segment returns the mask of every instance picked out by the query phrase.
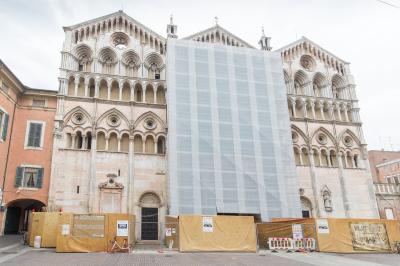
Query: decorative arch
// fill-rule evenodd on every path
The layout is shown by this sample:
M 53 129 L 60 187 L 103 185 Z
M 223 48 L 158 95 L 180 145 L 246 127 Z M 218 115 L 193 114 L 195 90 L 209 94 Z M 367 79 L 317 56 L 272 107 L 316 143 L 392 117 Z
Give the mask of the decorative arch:
M 151 111 L 147 111 L 149 112 L 144 113 L 138 117 L 134 123 L 134 128 L 138 127 L 139 124 L 147 118 L 151 117 L 152 118 L 158 122 L 162 127 L 163 131 L 165 131 L 167 127 L 163 120 L 161 118 Z
M 339 139 L 342 143 L 343 140 L 343 137 L 347 134 L 354 140 L 358 147 L 359 145 L 360 147 L 361 143 L 357 136 L 349 129 L 346 129 L 342 131 L 339 135 Z
M 141 207 L 162 207 L 164 204 L 162 198 L 154 191 L 151 190 L 143 192 L 139 199 L 138 204 Z
M 310 140 L 312 141 L 317 134 L 318 132 L 322 132 L 327 135 L 330 140 L 332 141 L 333 145 L 337 146 L 337 142 L 333 135 L 325 128 L 323 127 L 319 127 L 319 128 L 315 130 L 311 136 Z
M 305 144 L 308 145 L 309 145 L 309 140 L 305 133 L 299 128 L 296 125 L 292 124 L 291 127 L 292 131 L 295 131 L 298 135 L 299 133 L 299 136 L 303 138 Z
M 147 69 L 150 69 L 152 65 L 155 65 L 158 70 L 160 70 L 164 68 L 164 63 L 162 57 L 157 53 L 153 52 L 149 54 L 145 57 L 144 64 Z
M 111 114 L 115 114 L 121 118 L 121 120 L 125 122 L 127 128 L 129 128 L 130 124 L 129 121 L 124 114 L 115 108 L 113 108 L 103 113 L 97 120 L 97 124 L 99 124 Z
M 93 122 L 90 115 L 86 110 L 79 106 L 72 108 L 67 114 L 66 113 L 63 119 L 65 126 L 72 118 L 73 114 L 75 114 L 77 112 L 81 112 L 85 117 L 91 126 Z
M 102 63 L 116 63 L 117 61 L 117 55 L 113 48 L 109 47 L 105 47 L 101 49 L 98 54 L 99 61 Z
M 139 56 L 134 50 L 130 49 L 123 53 L 122 56 L 121 60 L 124 65 L 131 68 L 139 68 L 141 64 L 141 61 Z

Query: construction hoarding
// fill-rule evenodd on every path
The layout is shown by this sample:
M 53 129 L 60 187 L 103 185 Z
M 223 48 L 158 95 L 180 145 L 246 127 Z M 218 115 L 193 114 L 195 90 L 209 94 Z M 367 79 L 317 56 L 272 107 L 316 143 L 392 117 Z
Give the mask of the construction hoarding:
M 58 219 L 61 213 L 55 212 L 36 212 L 30 214 L 29 220 L 28 231 L 28 236 L 27 241 L 30 247 L 34 245 L 34 240 L 35 236 L 41 236 L 41 247 L 51 248 L 56 246 L 56 235 Z
M 324 228 L 318 229 L 318 240 L 319 251 L 326 252 L 354 253 L 365 252 L 390 252 L 393 246 L 395 241 L 400 241 L 400 225 L 399 221 L 393 220 L 369 219 L 327 219 L 328 223 L 328 231 Z M 321 229 L 326 231 L 321 232 Z
M 204 252 L 208 251 L 251 252 L 257 252 L 256 236 L 254 220 L 253 216 L 206 216 L 184 215 L 179 217 L 179 250 L 182 252 L 189 252 L 200 251 Z
M 268 238 L 272 237 L 291 238 L 296 238 L 296 235 L 300 235 L 300 230 L 297 233 L 295 229 L 301 229 L 302 238 L 314 238 L 317 242 L 317 250 L 321 252 L 353 253 L 368 252 L 389 252 L 393 249 L 395 241 L 400 241 L 400 222 L 395 220 L 371 219 L 348 219 L 322 218 L 318 219 L 311 218 L 307 219 L 273 219 L 273 222 L 267 223 L 257 224 L 257 236 L 260 249 L 267 247 Z M 302 225 L 295 227 L 292 225 Z
M 123 214 L 76 214 L 64 213 L 59 219 L 57 234 L 57 239 L 56 252 L 100 252 L 111 251 L 112 245 L 110 241 L 115 239 L 122 247 L 124 239 L 131 245 L 135 242 L 134 236 L 135 226 L 135 218 L 133 215 Z

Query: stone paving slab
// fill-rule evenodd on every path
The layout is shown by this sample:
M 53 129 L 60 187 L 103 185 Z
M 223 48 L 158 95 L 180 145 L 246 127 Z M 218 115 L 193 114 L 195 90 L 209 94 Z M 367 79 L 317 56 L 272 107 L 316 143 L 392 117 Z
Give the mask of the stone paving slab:
M 165 254 L 118 254 L 96 253 L 84 254 L 86 253 L 57 253 L 48 250 L 42 251 L 33 251 L 33 250 L 13 258 L 0 265 L 27 265 L 32 266 L 41 265 L 45 266 L 70 265 L 81 265 L 85 266 L 100 265 L 108 266 L 131 265 L 149 266 L 166 265 L 198 266 L 207 265 L 207 266 L 214 265 L 220 266 L 227 265 L 237 266 L 250 265 L 263 265 L 286 266 L 309 266 L 312 264 L 303 263 L 283 258 L 275 257 L 268 254 L 264 256 L 257 254 L 212 253 L 197 253 L 173 254 L 169 256 Z

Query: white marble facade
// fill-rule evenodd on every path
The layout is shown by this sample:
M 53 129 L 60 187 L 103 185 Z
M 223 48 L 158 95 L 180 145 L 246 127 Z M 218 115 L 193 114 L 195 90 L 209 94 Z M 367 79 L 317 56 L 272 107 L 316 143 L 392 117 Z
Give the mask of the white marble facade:
M 55 125 L 51 180 L 49 196 L 49 209 L 76 212 L 124 212 L 135 214 L 140 222 L 142 206 L 159 208 L 159 222 L 168 212 L 168 191 L 167 187 L 166 150 L 167 132 L 165 71 L 166 39 L 120 11 L 106 16 L 64 28 L 65 34 L 60 71 L 58 103 Z M 298 41 L 278 50 L 282 55 L 284 76 L 286 84 L 294 150 L 300 186 L 300 195 L 304 211 L 315 217 L 378 217 L 376 203 L 372 189 L 372 179 L 369 171 L 365 141 L 363 137 L 355 85 L 347 63 L 305 38 Z M 254 48 L 218 25 L 187 38 L 196 41 L 217 42 L 226 45 Z M 177 28 L 171 21 L 167 28 L 168 38 L 176 38 Z M 269 49 L 269 38 L 263 36 L 260 43 L 267 53 Z

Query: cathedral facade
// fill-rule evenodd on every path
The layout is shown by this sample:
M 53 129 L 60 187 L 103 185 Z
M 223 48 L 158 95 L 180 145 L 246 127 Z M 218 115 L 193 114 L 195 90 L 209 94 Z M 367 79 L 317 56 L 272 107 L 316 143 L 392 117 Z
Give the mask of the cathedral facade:
M 177 38 L 177 27 L 171 21 L 167 28 L 167 38 L 156 33 L 120 11 L 109 15 L 64 28 L 65 36 L 62 50 L 54 134 L 51 175 L 48 205 L 50 210 L 79 213 L 94 212 L 118 212 L 134 214 L 139 222 L 146 217 L 153 217 L 155 222 L 163 222 L 165 215 L 169 214 L 170 190 L 168 179 L 168 132 L 166 70 L 166 50 L 168 38 Z M 293 159 L 299 184 L 299 193 L 304 217 L 345 217 L 376 218 L 377 212 L 367 158 L 366 145 L 363 135 L 354 81 L 349 68 L 349 64 L 305 38 L 276 51 L 281 54 L 290 121 L 293 146 Z M 255 48 L 218 25 L 185 38 L 187 40 L 251 49 Z M 261 49 L 270 54 L 269 38 L 263 36 L 260 41 Z M 146 232 L 139 228 L 138 239 L 159 238 Z

